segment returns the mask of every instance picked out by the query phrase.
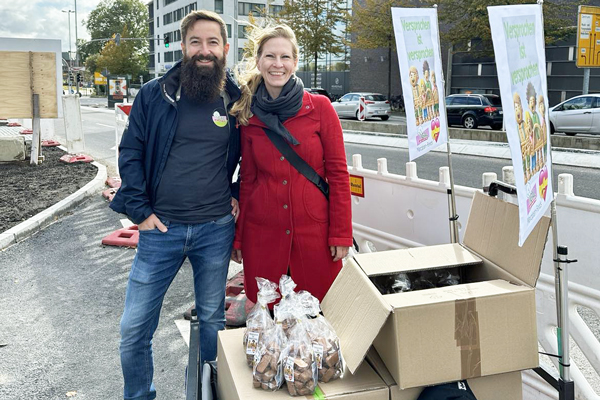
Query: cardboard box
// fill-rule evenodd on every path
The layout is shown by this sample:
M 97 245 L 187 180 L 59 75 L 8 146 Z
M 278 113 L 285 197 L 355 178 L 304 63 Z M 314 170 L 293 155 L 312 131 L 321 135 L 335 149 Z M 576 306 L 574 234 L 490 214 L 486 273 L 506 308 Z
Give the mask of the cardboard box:
M 520 371 L 469 379 L 466 381 L 478 400 L 523 400 L 522 376 Z M 412 388 L 403 390 L 398 387 L 376 350 L 372 346 L 367 354 L 366 359 L 370 365 L 390 388 L 390 400 L 417 400 L 424 387 Z
M 477 378 L 468 379 L 467 382 L 477 400 L 523 400 L 521 371 L 507 373 Z M 402 390 L 396 385 L 390 387 L 390 400 L 417 400 L 424 387 Z
M 548 217 L 543 217 L 522 247 L 518 247 L 518 235 L 519 223 L 517 206 L 477 192 L 474 197 L 462 245 L 453 244 L 361 254 L 348 261 L 338 276 L 321 304 L 322 310 L 340 338 L 343 353 L 350 371 L 355 371 L 361 364 L 371 344 L 376 348 L 399 387 L 405 389 L 538 367 L 535 289 L 550 221 Z M 465 284 L 396 294 L 381 295 L 370 281 L 369 276 L 458 266 L 463 268 Z
M 220 400 L 289 400 L 295 397 L 290 396 L 285 386 L 280 391 L 270 392 L 253 388 L 252 381 L 252 370 L 247 366 L 244 349 L 242 343 L 243 329 L 220 331 L 218 337 L 218 392 Z M 389 400 L 389 388 L 369 365 L 366 363 L 357 369 L 355 374 L 346 371 L 343 379 L 339 379 L 326 384 L 320 383 L 318 387 L 318 392 L 313 396 L 301 396 L 295 398 L 310 399 L 363 400 Z

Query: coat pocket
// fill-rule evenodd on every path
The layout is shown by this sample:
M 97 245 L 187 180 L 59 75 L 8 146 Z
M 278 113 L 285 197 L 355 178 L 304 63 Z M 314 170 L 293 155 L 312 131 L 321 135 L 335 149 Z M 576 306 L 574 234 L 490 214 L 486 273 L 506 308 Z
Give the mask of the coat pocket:
M 310 181 L 306 180 L 303 189 L 303 202 L 307 215 L 316 221 L 322 223 L 328 221 L 329 215 L 329 206 L 328 201 L 325 196 L 317 186 Z M 323 172 L 323 168 L 316 172 L 318 172 L 320 176 Z

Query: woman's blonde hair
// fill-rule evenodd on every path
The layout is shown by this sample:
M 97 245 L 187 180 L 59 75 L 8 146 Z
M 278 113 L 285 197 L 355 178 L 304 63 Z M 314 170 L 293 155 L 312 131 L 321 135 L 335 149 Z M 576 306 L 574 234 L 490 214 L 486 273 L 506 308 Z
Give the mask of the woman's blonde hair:
M 248 37 L 248 42 L 251 47 L 246 49 L 246 53 L 244 57 L 245 66 L 244 70 L 236 73 L 238 82 L 242 93 L 241 97 L 234 105 L 230 111 L 231 115 L 235 116 L 240 124 L 247 125 L 249 120 L 252 116 L 250 109 L 252 98 L 262 80 L 261 74 L 257 67 L 257 63 L 262 54 L 264 44 L 270 39 L 279 38 L 283 38 L 289 40 L 292 45 L 292 52 L 294 60 L 298 60 L 299 50 L 295 34 L 291 28 L 285 24 L 281 24 L 276 26 L 256 27 L 252 27 Z

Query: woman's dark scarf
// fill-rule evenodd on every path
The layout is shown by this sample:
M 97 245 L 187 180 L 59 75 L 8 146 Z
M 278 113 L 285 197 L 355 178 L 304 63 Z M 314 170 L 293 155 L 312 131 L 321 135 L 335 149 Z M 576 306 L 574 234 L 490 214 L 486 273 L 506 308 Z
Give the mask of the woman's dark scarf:
M 276 99 L 272 99 L 267 90 L 264 81 L 260 83 L 253 97 L 251 108 L 252 113 L 258 117 L 267 127 L 287 140 L 291 144 L 295 145 L 300 144 L 283 125 L 283 122 L 297 114 L 301 108 L 304 91 L 303 82 L 293 74 L 285 85 L 284 85 L 280 94 Z

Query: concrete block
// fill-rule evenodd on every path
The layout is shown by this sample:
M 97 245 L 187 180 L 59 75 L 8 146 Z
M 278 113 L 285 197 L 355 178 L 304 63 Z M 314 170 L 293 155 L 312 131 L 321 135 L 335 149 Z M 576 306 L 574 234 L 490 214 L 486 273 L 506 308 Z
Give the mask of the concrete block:
M 25 140 L 23 136 L 0 136 L 0 162 L 15 161 L 21 161 L 25 160 L 26 149 L 25 144 Z

